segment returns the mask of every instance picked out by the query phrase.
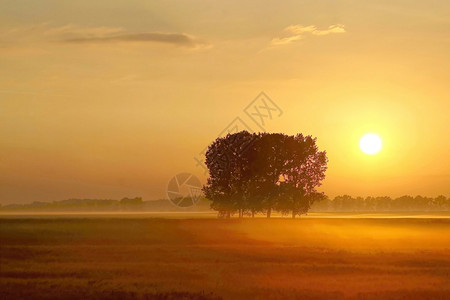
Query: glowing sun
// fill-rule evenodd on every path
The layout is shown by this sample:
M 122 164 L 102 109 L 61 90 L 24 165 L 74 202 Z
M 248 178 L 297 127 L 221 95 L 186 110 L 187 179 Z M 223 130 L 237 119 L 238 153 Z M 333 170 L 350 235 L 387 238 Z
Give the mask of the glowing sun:
M 381 138 L 377 135 L 373 133 L 370 133 L 363 135 L 361 139 L 360 140 L 360 149 L 365 153 L 371 155 L 377 154 L 381 149 L 382 147 L 382 142 Z

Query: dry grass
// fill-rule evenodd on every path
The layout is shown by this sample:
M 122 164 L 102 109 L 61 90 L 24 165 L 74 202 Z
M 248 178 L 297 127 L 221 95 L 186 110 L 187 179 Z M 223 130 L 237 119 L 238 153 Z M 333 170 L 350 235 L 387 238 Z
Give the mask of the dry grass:
M 294 220 L 282 219 L 264 220 L 166 219 L 103 217 L 42 217 L 36 218 L 18 218 L 4 217 L 0 219 L 0 290 L 2 299 L 103 298 L 116 299 L 213 299 L 221 297 L 227 299 L 248 298 L 271 299 L 287 298 L 318 299 L 340 299 L 345 298 L 368 299 L 450 299 L 450 218 L 428 218 L 396 219 L 314 218 Z

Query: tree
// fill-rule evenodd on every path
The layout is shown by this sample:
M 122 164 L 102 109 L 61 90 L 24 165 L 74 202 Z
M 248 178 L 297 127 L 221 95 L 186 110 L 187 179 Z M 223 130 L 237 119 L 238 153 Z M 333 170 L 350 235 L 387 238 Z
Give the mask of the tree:
M 124 197 L 126 198 L 121 199 L 119 203 L 120 203 L 121 206 L 128 207 L 141 206 L 143 205 L 143 201 L 141 197 L 130 198 Z
M 280 177 L 284 169 L 285 164 L 286 150 L 284 146 L 287 139 L 286 135 L 279 133 L 261 133 L 253 144 L 254 158 L 251 162 L 251 175 L 249 187 L 250 186 L 248 198 L 253 199 L 252 203 L 256 212 L 265 211 L 268 218 L 270 218 L 272 211 L 276 206 L 280 198 Z
M 354 208 L 355 202 L 356 200 L 349 195 L 345 195 L 341 196 L 337 196 L 334 198 L 334 202 L 336 206 L 337 210 L 342 211 L 350 211 Z
M 365 198 L 359 197 L 354 198 L 348 195 L 343 195 L 341 196 L 337 196 L 331 201 L 320 202 L 316 205 L 314 205 L 314 211 L 336 211 L 375 211 L 379 212 L 390 211 L 445 211 L 450 209 L 450 199 L 449 199 L 442 195 L 434 198 L 418 196 L 414 197 L 406 195 L 392 199 L 390 196 L 378 197 L 369 197 Z
M 229 216 L 238 210 L 240 218 L 245 214 L 254 214 L 265 211 L 269 218 L 273 209 L 285 213 L 291 212 L 293 217 L 307 212 L 314 201 L 324 198 L 323 194 L 317 192 L 316 189 L 324 178 L 327 167 L 327 159 L 325 151 L 319 151 L 314 138 L 300 134 L 293 136 L 265 133 L 253 134 L 244 131 L 216 139 L 208 148 L 205 163 L 209 170 L 209 177 L 206 184 L 203 188 L 206 198 L 212 201 L 211 207 L 219 212 L 219 216 Z
M 285 150 L 284 165 L 280 175 L 282 179 L 280 185 L 283 197 L 279 207 L 285 213 L 287 208 L 292 214 L 292 218 L 307 212 L 314 201 L 321 197 L 315 189 L 321 185 L 321 181 L 325 178 L 325 172 L 327 168 L 327 159 L 325 151 L 318 151 L 318 147 L 316 144 L 316 139 L 309 136 L 305 136 L 299 134 L 295 136 L 287 136 L 284 144 Z
M 209 171 L 209 177 L 207 180 L 207 184 L 203 187 L 203 191 L 207 199 L 212 200 L 211 208 L 218 211 L 220 216 L 229 218 L 232 213 L 238 211 L 241 218 L 244 212 L 244 190 L 248 185 L 250 170 L 249 155 L 252 151 L 247 151 L 257 135 L 251 134 L 246 131 L 242 131 L 234 134 L 229 134 L 223 138 L 218 138 L 207 148 L 205 164 Z
M 448 209 L 447 204 L 447 200 L 445 196 L 441 195 L 438 195 L 433 201 L 433 209 L 436 210 L 444 210 Z
M 399 197 L 392 200 L 392 206 L 391 204 L 392 209 L 399 211 L 408 211 L 412 210 L 414 198 L 411 196 L 405 195 L 400 197 Z

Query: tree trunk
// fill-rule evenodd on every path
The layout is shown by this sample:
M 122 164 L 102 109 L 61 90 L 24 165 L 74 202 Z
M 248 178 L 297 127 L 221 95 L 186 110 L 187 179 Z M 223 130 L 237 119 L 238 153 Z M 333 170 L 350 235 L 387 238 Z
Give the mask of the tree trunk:
M 292 219 L 295 219 L 296 213 L 296 212 L 293 208 L 292 215 Z
M 271 216 L 271 212 L 272 208 L 268 208 L 267 213 L 267 218 L 270 218 Z
M 252 218 L 256 217 L 255 216 L 255 212 L 256 211 L 252 210 Z
M 239 209 L 239 217 L 240 219 L 243 218 L 243 210 L 241 209 Z
M 230 216 L 230 211 L 227 211 L 227 213 L 226 218 L 229 219 L 230 219 L 231 215 Z

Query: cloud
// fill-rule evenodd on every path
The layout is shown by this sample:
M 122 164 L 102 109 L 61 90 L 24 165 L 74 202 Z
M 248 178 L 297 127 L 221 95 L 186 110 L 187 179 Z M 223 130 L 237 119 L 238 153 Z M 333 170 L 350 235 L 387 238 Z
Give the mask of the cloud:
M 312 34 L 317 35 L 326 35 L 334 33 L 344 33 L 346 32 L 343 24 L 337 24 L 336 25 L 332 25 L 327 28 L 329 29 L 323 30 L 316 30 L 312 31 Z
M 16 28 L 3 31 L 0 35 L 0 44 L 24 44 L 38 42 L 53 42 L 78 44 L 85 43 L 125 43 L 129 42 L 148 43 L 162 43 L 191 48 L 204 48 L 209 47 L 209 45 L 193 36 L 183 33 L 146 32 L 133 32 L 127 31 L 121 27 L 82 27 L 69 24 L 64 26 L 56 27 L 52 27 L 45 23 L 36 25 Z
M 293 25 L 286 27 L 283 31 L 281 36 L 276 38 L 272 39 L 271 46 L 285 45 L 302 39 L 309 35 L 313 35 L 322 36 L 330 34 L 339 33 L 346 33 L 344 25 L 340 24 L 330 25 L 327 29 L 320 30 L 314 25 L 305 26 L 299 25 Z
M 124 29 L 121 27 L 109 27 L 105 26 L 95 27 L 81 27 L 69 24 L 64 26 L 46 28 L 43 34 L 49 37 L 54 37 L 62 39 L 64 38 L 70 38 L 70 37 L 74 38 L 83 36 L 84 37 L 98 37 L 98 38 L 113 34 L 124 32 Z
M 87 43 L 110 42 L 151 42 L 164 43 L 188 47 L 194 47 L 198 46 L 203 43 L 190 36 L 185 34 L 171 33 L 164 33 L 149 32 L 145 33 L 126 33 L 109 35 L 98 37 L 81 37 L 66 39 L 62 41 L 72 43 Z

